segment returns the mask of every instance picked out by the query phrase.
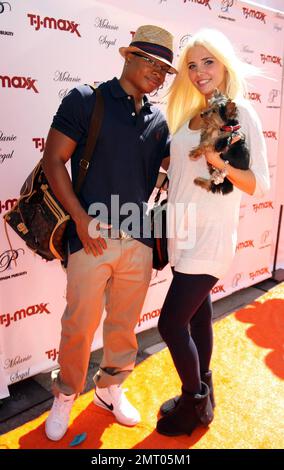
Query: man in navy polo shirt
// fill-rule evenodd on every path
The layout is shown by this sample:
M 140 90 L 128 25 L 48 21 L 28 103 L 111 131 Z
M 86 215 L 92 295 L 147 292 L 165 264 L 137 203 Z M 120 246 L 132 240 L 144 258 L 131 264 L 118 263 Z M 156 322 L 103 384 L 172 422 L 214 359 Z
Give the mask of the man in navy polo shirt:
M 115 78 L 100 85 L 104 103 L 104 114 L 100 133 L 90 165 L 79 196 L 75 195 L 65 164 L 71 158 L 72 180 L 76 182 L 80 160 L 86 143 L 90 119 L 96 98 L 92 88 L 87 85 L 76 87 L 64 98 L 55 116 L 47 139 L 43 162 L 45 172 L 54 192 L 72 218 L 68 232 L 69 254 L 67 270 L 67 305 L 62 320 L 62 330 L 59 354 L 60 371 L 54 383 L 55 399 L 45 427 L 47 437 L 52 440 L 60 440 L 67 431 L 70 412 L 75 398 L 84 388 L 91 346 L 95 332 L 100 322 L 104 305 L 107 313 L 103 328 L 104 352 L 100 368 L 94 379 L 96 385 L 94 400 L 95 404 L 111 411 L 119 422 L 130 427 L 141 421 L 139 413 L 129 402 L 120 385 L 134 368 L 137 351 L 137 343 L 134 331 L 144 302 L 151 276 L 152 264 L 151 239 L 145 227 L 145 206 L 155 185 L 162 160 L 169 156 L 169 132 L 163 114 L 148 101 L 145 94 L 152 92 L 163 84 L 167 73 L 177 73 L 172 65 L 173 55 L 173 37 L 167 30 L 151 25 L 138 27 L 130 46 L 120 48 L 120 52 L 126 61 L 120 79 Z M 129 224 L 129 210 L 133 216 Z

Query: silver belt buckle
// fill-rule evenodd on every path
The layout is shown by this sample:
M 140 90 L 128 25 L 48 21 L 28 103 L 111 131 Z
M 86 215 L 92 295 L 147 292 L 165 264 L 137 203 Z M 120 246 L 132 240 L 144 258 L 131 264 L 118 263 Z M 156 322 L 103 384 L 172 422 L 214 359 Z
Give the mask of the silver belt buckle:
M 119 230 L 119 238 L 122 239 L 130 239 L 131 237 L 132 236 L 122 230 Z
M 101 227 L 100 231 L 102 236 L 106 238 L 117 239 L 130 239 L 131 237 L 131 235 L 120 229 L 114 229 L 113 227 L 105 229 Z

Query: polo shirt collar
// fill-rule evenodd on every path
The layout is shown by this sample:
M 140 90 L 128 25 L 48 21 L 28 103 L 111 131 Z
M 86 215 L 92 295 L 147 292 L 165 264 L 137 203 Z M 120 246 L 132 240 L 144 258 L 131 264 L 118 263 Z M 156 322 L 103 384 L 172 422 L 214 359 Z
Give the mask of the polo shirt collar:
M 121 86 L 118 79 L 115 76 L 110 82 L 110 90 L 114 98 L 123 98 L 129 96 Z M 146 95 L 144 95 L 143 98 L 143 103 L 144 101 L 143 108 L 144 106 L 147 110 L 147 111 L 152 113 L 153 112 L 151 108 L 152 108 L 153 104 L 149 101 Z
M 118 79 L 116 77 L 111 80 L 110 83 L 110 89 L 112 94 L 114 98 L 121 98 L 129 96 L 127 94 L 121 86 Z

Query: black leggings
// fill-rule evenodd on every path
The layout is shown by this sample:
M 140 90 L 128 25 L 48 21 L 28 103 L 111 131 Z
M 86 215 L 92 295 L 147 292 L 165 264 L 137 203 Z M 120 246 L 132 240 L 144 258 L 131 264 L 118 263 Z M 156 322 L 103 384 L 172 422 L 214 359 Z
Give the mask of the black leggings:
M 210 275 L 196 275 L 179 273 L 173 270 L 173 279 L 166 297 L 161 313 L 158 324 L 159 331 L 163 339 L 167 344 L 184 389 L 190 393 L 200 393 L 201 389 L 200 376 L 209 370 L 209 366 L 212 353 L 213 343 L 212 314 L 212 305 L 210 296 L 210 292 L 218 279 Z

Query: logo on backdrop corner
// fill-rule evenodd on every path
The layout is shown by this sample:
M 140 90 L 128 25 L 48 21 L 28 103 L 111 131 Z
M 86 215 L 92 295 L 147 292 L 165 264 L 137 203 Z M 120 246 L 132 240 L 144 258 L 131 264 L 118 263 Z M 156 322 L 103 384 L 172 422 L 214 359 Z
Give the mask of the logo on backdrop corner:
M 5 2 L 0 2 L 0 14 L 4 13 L 5 11 L 8 12 L 6 11 L 11 11 L 11 6 L 9 2 L 3 1 Z
M 234 4 L 234 0 L 222 0 L 221 3 L 221 11 L 225 13 L 226 13 L 230 10 L 228 9 L 231 8 Z

